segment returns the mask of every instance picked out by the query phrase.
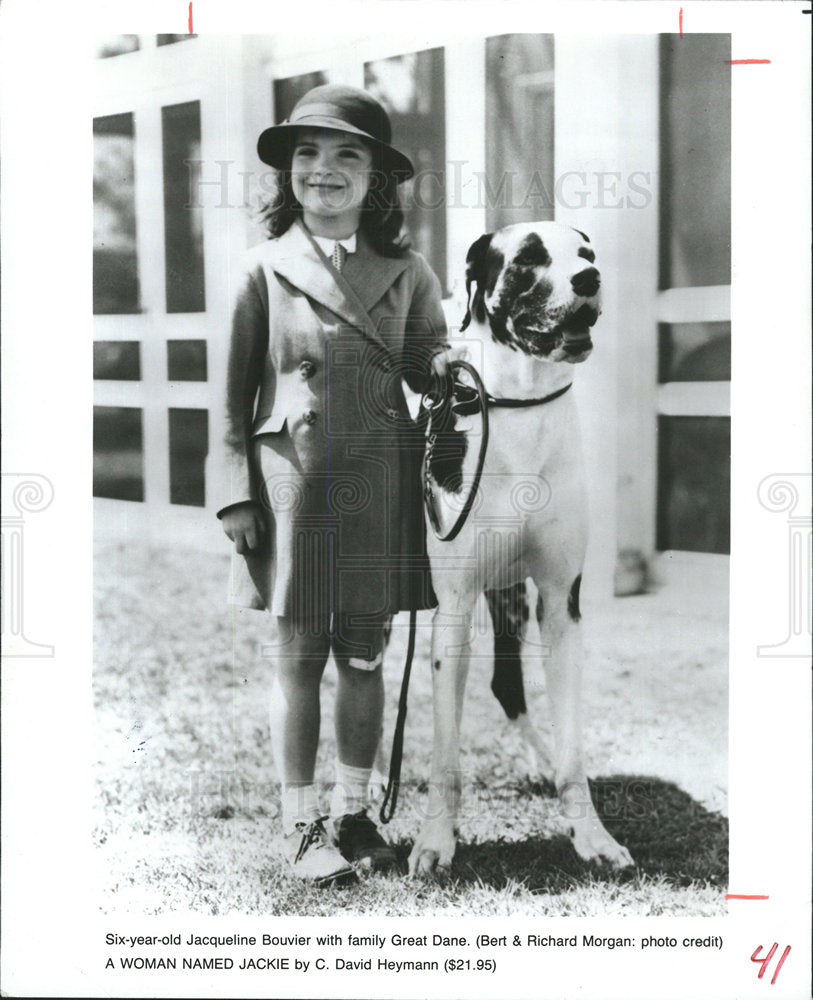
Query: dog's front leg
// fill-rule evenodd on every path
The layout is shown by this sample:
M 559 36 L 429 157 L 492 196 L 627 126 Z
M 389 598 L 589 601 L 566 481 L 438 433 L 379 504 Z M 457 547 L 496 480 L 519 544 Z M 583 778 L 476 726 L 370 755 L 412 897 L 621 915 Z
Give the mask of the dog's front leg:
M 578 622 L 577 597 L 574 603 L 572 589 L 570 599 L 566 604 L 561 588 L 545 590 L 543 632 L 550 640 L 551 656 L 545 660 L 547 691 L 550 702 L 555 742 L 556 770 L 555 778 L 563 815 L 575 850 L 585 860 L 606 860 L 618 868 L 634 864 L 628 849 L 617 842 L 605 828 L 592 803 L 583 761 L 581 670 L 582 645 Z
M 445 614 L 437 610 L 433 620 L 432 644 L 433 710 L 434 732 L 432 764 L 427 811 L 421 830 L 410 855 L 409 874 L 428 875 L 450 869 L 455 850 L 457 833 L 456 825 L 462 786 L 460 767 L 459 734 L 468 665 L 472 622 L 471 614 Z

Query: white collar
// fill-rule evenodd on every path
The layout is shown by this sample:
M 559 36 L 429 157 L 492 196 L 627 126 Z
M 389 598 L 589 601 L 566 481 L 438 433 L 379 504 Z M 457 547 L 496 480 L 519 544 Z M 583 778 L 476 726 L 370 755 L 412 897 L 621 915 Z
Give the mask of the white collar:
M 348 253 L 354 253 L 356 250 L 356 232 L 347 238 L 339 240 L 318 236 L 311 234 L 313 238 L 328 258 L 332 255 L 335 243 L 340 243 Z

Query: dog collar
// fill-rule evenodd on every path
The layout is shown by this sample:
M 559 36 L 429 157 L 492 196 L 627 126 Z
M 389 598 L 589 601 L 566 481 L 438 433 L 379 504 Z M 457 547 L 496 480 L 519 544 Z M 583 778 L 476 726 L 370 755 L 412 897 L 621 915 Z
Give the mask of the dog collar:
M 569 383 L 564 387 L 544 397 L 526 399 L 504 398 L 497 398 L 486 393 L 486 401 L 489 406 L 509 408 L 520 408 L 544 404 L 552 401 L 561 396 L 571 388 L 573 383 Z M 458 382 L 455 386 L 455 401 L 452 405 L 452 412 L 459 415 L 468 415 L 478 412 L 480 407 L 480 400 L 477 390 Z

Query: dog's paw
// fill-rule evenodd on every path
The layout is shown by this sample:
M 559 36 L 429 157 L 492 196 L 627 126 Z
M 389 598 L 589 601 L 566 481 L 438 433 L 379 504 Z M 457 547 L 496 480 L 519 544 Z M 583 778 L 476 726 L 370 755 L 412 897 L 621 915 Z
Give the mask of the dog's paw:
M 446 823 L 433 822 L 425 825 L 414 845 L 409 858 L 409 876 L 443 878 L 449 875 L 456 846 L 456 838 L 454 830 Z
M 616 868 L 623 868 L 635 865 L 633 859 L 627 848 L 617 842 L 609 833 L 596 815 L 577 823 L 571 823 L 568 832 L 575 850 L 584 861 L 604 861 Z

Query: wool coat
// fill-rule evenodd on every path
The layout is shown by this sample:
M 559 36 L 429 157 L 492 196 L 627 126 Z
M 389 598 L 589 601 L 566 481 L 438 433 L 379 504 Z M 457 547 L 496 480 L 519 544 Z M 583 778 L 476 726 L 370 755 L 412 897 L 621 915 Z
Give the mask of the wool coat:
M 418 393 L 427 387 L 430 357 L 447 342 L 439 282 L 422 256 L 410 250 L 400 258 L 385 258 L 375 252 L 359 231 L 356 252 L 348 255 L 341 273 L 333 268 L 300 220 L 282 235 L 248 251 L 235 290 L 228 364 L 224 461 L 214 477 L 220 517 L 234 503 L 253 502 L 261 510 L 267 526 L 262 546 L 233 560 L 230 602 L 271 612 L 299 623 L 320 622 L 338 611 L 373 617 L 434 604 L 426 557 L 420 482 L 424 437 L 410 418 L 401 379 Z

